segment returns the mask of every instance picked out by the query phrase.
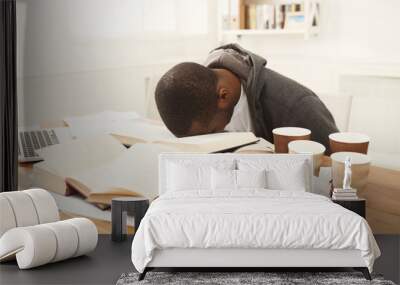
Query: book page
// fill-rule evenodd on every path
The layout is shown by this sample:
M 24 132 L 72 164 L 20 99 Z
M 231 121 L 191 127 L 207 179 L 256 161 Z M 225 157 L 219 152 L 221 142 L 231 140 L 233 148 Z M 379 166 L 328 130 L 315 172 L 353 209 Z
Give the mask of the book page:
M 214 133 L 202 135 L 184 137 L 180 138 L 175 138 L 171 140 L 164 140 L 161 142 L 172 142 L 190 144 L 195 144 L 199 145 L 212 144 L 216 142 L 223 141 L 225 141 L 233 139 L 238 139 L 243 138 L 248 139 L 248 138 L 252 139 L 256 138 L 253 133 L 249 132 L 223 132 L 219 133 Z
M 139 118 L 139 115 L 135 112 L 124 112 L 108 111 L 104 111 L 99 113 L 91 114 L 84 116 L 68 117 L 64 119 L 64 120 L 70 128 L 72 134 L 76 138 L 83 138 L 103 134 L 109 134 L 114 131 L 119 129 L 126 125 L 131 121 Z
M 144 144 L 140 143 L 134 145 L 129 149 L 122 153 L 112 161 L 78 173 L 71 178 L 78 181 L 82 184 L 91 189 L 91 193 L 97 194 L 111 192 L 118 192 L 118 189 L 129 190 L 144 197 L 153 198 L 158 195 L 158 155 L 165 152 L 177 152 L 177 149 L 172 147 L 158 144 Z
M 273 144 L 262 138 L 259 138 L 259 141 L 253 144 L 238 148 L 239 149 L 235 150 L 235 153 L 249 153 L 247 154 L 256 153 L 272 153 L 274 152 L 274 148 Z
M 150 142 L 164 140 L 177 139 L 167 128 L 164 124 L 159 122 L 147 119 L 139 118 L 141 119 L 135 119 L 125 123 L 124 125 L 120 125 L 111 132 L 114 135 L 139 139 L 143 141 Z
M 182 146 L 182 150 L 197 152 L 201 152 L 208 153 L 217 152 L 230 149 L 244 145 L 256 142 L 259 140 L 253 133 L 249 132 L 224 132 L 222 133 L 217 133 L 195 136 L 186 137 L 169 140 L 158 141 L 158 143 L 173 145 Z
M 40 166 L 45 168 L 45 170 L 53 174 L 64 177 L 73 176 L 78 173 L 105 163 L 114 159 L 127 149 L 110 135 L 100 135 L 89 138 L 72 140 L 62 144 L 53 145 L 48 147 L 37 150 L 38 154 L 46 161 Z
M 123 137 L 128 137 L 135 138 L 140 141 L 150 142 L 156 140 L 172 139 L 176 137 L 165 127 L 165 125 L 161 122 L 140 117 L 136 112 L 125 112 L 106 111 L 85 116 L 69 117 L 63 120 L 69 125 L 72 135 L 77 138 L 83 138 L 103 134 L 111 134 Z

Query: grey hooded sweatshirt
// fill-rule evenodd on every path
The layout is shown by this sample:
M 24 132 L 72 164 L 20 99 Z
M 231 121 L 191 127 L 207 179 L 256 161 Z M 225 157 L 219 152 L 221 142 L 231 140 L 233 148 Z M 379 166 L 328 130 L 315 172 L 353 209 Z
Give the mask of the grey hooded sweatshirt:
M 306 128 L 311 130 L 311 139 L 324 145 L 329 153 L 329 134 L 339 131 L 333 117 L 328 109 L 314 92 L 293 80 L 286 77 L 266 67 L 267 61 L 263 58 L 244 49 L 236 44 L 229 44 L 220 47 L 212 51 L 206 61 L 205 66 L 212 68 L 222 68 L 230 70 L 240 78 L 248 100 L 250 115 L 253 123 L 255 135 L 263 138 L 273 143 L 272 129 L 280 127 L 299 127 Z

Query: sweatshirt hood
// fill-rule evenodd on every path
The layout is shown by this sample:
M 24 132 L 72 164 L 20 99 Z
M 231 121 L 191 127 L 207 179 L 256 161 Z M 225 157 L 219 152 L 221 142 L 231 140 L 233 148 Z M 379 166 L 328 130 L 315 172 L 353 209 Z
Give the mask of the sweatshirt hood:
M 257 122 L 262 119 L 260 116 L 256 116 L 256 113 L 260 114 L 260 107 L 257 103 L 264 87 L 265 81 L 262 77 L 263 71 L 267 63 L 266 59 L 262 57 L 244 49 L 237 44 L 228 44 L 217 48 L 210 52 L 209 56 L 206 60 L 205 65 L 210 68 L 223 68 L 229 70 L 235 74 L 241 79 L 246 95 L 247 95 L 251 118 L 255 127 L 255 131 L 256 135 L 263 133 L 261 129 L 262 124 Z
M 247 87 L 251 87 L 248 85 L 250 84 L 254 85 L 260 72 L 266 65 L 267 61 L 262 57 L 244 49 L 240 45 L 236 44 L 228 44 L 217 48 L 211 51 L 208 57 L 205 62 L 205 66 L 212 68 L 223 68 L 229 70 L 238 76 L 241 80 L 246 82 Z

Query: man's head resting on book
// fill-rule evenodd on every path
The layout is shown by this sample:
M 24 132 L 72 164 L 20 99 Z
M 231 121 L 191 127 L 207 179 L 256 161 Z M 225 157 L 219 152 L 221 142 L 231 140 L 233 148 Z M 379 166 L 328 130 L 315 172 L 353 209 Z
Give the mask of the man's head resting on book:
M 231 119 L 234 107 L 240 98 L 241 88 L 241 84 L 239 78 L 231 72 L 225 69 L 212 69 L 196 63 L 188 62 L 184 62 L 175 66 L 165 73 L 157 84 L 155 95 L 156 104 L 161 117 L 167 127 L 175 136 L 180 137 L 222 132 Z

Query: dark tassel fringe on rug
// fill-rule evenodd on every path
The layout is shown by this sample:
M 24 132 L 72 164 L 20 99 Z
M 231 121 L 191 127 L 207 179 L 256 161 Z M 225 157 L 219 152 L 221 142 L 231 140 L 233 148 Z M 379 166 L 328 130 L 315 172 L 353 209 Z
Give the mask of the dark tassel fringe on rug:
M 354 284 L 392 285 L 396 285 L 392 281 L 386 280 L 380 275 L 372 275 L 372 281 L 366 280 L 361 272 L 270 272 L 148 272 L 144 280 L 138 281 L 139 273 L 132 273 L 122 274 L 116 285 L 141 285 L 154 284 L 161 285 L 165 284 L 178 285 L 189 284 L 238 285 L 254 284 L 281 285 L 314 284 L 341 285 Z

